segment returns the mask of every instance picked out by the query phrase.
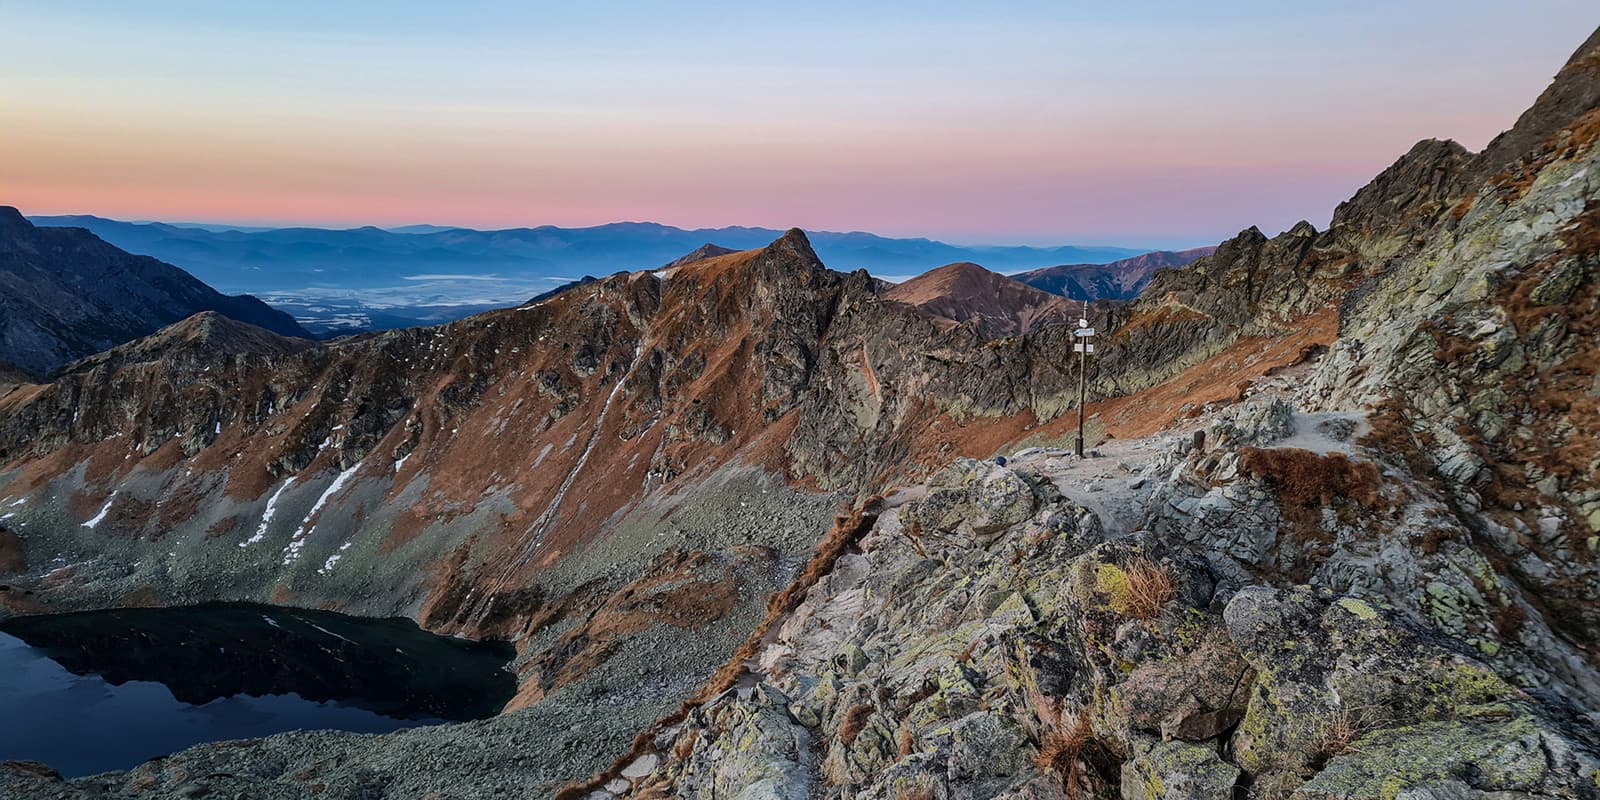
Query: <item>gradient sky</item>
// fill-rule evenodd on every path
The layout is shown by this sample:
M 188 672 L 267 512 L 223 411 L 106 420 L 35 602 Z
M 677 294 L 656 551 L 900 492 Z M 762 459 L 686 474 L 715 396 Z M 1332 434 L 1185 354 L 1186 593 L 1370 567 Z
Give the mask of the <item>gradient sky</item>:
M 751 225 L 922 235 L 958 242 L 1186 245 L 1212 243 L 1254 223 L 1273 233 L 1304 217 L 1322 227 L 1335 205 L 1422 137 L 1455 138 L 1475 150 L 1513 122 L 1600 19 L 1593 0 L 1478 0 L 1320 3 L 1054 2 L 892 4 L 727 2 L 675 3 L 287 2 L 0 0 L 0 201 L 32 214 L 91 213 L 118 218 L 346 226 L 428 223 L 489 227 L 650 220 L 687 227 Z

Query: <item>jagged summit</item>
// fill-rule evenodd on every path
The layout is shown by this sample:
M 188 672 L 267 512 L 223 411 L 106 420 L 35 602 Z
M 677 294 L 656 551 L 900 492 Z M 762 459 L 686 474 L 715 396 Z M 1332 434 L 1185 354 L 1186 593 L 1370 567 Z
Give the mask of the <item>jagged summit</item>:
M 886 300 L 913 308 L 951 326 L 971 322 L 985 337 L 1006 336 L 1027 333 L 1045 325 L 1066 324 L 1077 317 L 1065 300 L 969 262 L 959 262 L 940 267 L 887 289 L 881 296 Z
M 1600 30 L 1596 30 L 1581 44 L 1530 108 L 1520 115 L 1514 126 L 1491 141 L 1475 159 L 1475 177 L 1482 179 L 1507 169 L 1537 150 L 1580 118 L 1593 113 L 1600 105 Z M 1591 118 L 1584 127 L 1600 125 Z

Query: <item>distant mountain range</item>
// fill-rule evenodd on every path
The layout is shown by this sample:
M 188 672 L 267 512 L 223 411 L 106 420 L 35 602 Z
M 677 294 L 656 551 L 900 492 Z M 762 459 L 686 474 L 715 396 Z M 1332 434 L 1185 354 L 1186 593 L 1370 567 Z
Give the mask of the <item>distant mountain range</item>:
M 131 223 L 90 216 L 41 216 L 32 219 L 39 226 L 85 228 L 118 247 L 176 264 L 222 292 L 249 292 L 288 312 L 317 335 L 443 322 L 490 308 L 514 305 L 583 276 L 659 267 L 710 242 L 723 249 L 756 249 L 783 235 L 783 231 L 745 227 L 687 230 L 659 224 L 626 222 L 583 228 L 538 227 L 488 231 L 420 225 L 394 229 L 240 228 L 180 223 Z M 1035 247 L 959 246 L 926 239 L 896 239 L 865 233 L 815 232 L 809 236 L 819 256 L 842 270 L 865 269 L 878 275 L 914 275 L 951 262 L 977 262 L 996 272 L 1008 273 L 1065 263 L 1101 263 L 1134 256 L 1139 250 L 1114 247 Z
M 222 295 L 183 270 L 150 257 L 131 255 L 80 229 L 35 227 L 14 208 L 0 205 L 0 360 L 35 373 L 48 373 L 69 362 L 148 335 L 199 312 L 209 311 L 290 337 L 310 336 L 288 314 L 273 309 L 255 297 Z
M 1130 300 L 1137 297 L 1157 271 L 1182 267 L 1214 252 L 1216 247 L 1203 247 L 1180 251 L 1155 251 L 1104 264 L 1087 263 L 1062 265 L 1029 271 L 1011 276 L 1015 280 L 1040 290 L 1075 300 Z

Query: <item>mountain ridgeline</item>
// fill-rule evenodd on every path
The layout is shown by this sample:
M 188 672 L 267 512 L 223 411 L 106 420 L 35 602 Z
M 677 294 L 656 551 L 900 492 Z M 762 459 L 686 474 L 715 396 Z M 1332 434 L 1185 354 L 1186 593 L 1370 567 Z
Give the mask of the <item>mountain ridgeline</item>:
M 36 225 L 83 227 L 121 248 L 183 266 L 209 284 L 228 292 L 249 292 L 286 311 L 319 337 L 449 322 L 486 310 L 516 305 L 517 299 L 544 295 L 585 275 L 604 275 L 658 266 L 686 253 L 728 250 L 756 249 L 781 235 L 783 231 L 742 227 L 690 230 L 652 223 L 625 222 L 582 228 L 537 227 L 496 230 L 419 226 L 396 229 L 241 228 L 125 222 L 90 216 L 35 217 Z M 890 238 L 862 232 L 815 232 L 810 238 L 829 263 L 851 269 L 862 268 L 881 274 L 918 274 L 942 263 L 976 261 L 1003 272 L 1068 261 L 1111 261 L 1140 251 L 1115 247 L 1040 247 L 960 246 L 919 238 Z
M 1043 268 L 1012 275 L 1013 279 L 1040 290 L 1078 301 L 1115 300 L 1131 300 L 1137 297 L 1157 271 L 1182 267 L 1214 252 L 1216 247 L 1203 247 L 1180 251 L 1156 251 L 1103 264 L 1070 264 Z
M 1475 154 L 1452 142 L 1422 141 L 1336 209 L 1326 231 L 1303 222 L 1272 238 L 1251 227 L 1185 266 L 1155 271 L 1138 300 L 1090 306 L 1100 345 L 1088 372 L 1090 435 L 1116 458 L 1069 458 L 1078 380 L 1071 325 L 1047 324 L 1077 304 L 963 263 L 887 290 L 865 273 L 828 270 L 802 231 L 662 270 L 614 274 L 527 305 L 450 323 L 305 346 L 245 331 L 157 335 L 0 398 L 1 614 L 239 599 L 415 619 L 431 631 L 517 641 L 518 695 L 495 721 L 390 737 L 291 736 L 194 750 L 149 767 L 72 782 L 0 767 L 0 787 L 45 797 L 180 792 L 200 775 L 209 789 L 263 797 L 511 794 L 571 798 L 794 797 L 1519 798 L 1597 798 L 1600 694 L 1600 439 L 1600 32 L 1595 33 L 1509 131 Z M 1014 298 L 999 308 L 973 302 L 972 286 Z
M 224 296 L 182 270 L 149 257 L 129 255 L 81 228 L 37 228 L 12 207 L 0 207 L 0 360 L 37 373 L 48 373 L 67 363 L 156 332 L 160 328 L 200 312 L 211 311 L 288 337 L 310 337 L 291 317 L 250 296 Z

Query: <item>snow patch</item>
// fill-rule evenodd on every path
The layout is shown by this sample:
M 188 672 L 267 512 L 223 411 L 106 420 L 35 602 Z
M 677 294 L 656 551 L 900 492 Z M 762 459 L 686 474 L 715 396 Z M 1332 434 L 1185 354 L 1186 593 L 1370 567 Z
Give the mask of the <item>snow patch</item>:
M 93 518 L 83 523 L 83 527 L 93 529 L 105 519 L 109 512 L 117 495 L 117 491 L 113 491 L 99 511 Z
M 331 497 L 341 489 L 344 484 L 359 468 L 359 464 L 342 471 L 319 497 L 299 526 L 284 550 L 283 565 L 288 566 L 298 559 L 305 540 L 314 529 L 313 520 Z
M 276 510 L 276 504 L 282 494 L 293 484 L 295 479 L 292 475 L 269 497 L 256 533 L 245 541 L 238 544 L 241 549 L 253 544 L 262 541 L 265 537 Z
M 319 569 L 319 574 L 326 576 L 330 573 L 341 558 L 344 551 L 348 549 L 354 542 L 347 542 L 339 547 L 338 552 L 330 556 L 325 562 L 322 568 Z

